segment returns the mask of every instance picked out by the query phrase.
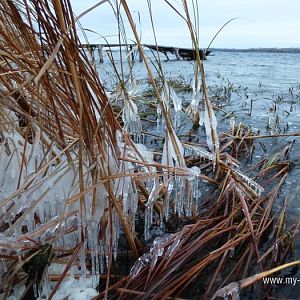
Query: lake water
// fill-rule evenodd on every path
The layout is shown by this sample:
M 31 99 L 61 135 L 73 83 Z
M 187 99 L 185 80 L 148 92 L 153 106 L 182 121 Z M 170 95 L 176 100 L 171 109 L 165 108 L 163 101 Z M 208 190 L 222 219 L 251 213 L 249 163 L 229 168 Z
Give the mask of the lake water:
M 271 134 L 300 132 L 300 54 L 228 52 L 217 51 L 212 53 L 204 63 L 206 74 L 206 79 L 214 105 L 221 107 L 224 112 L 217 112 L 219 123 L 219 131 L 228 130 L 230 118 L 223 117 L 228 113 L 235 117 L 235 122 L 242 122 L 254 128 L 259 129 L 261 134 Z M 274 211 L 280 211 L 283 199 L 288 196 L 288 224 L 298 222 L 300 214 L 300 201 L 299 197 L 300 187 L 300 154 L 299 139 L 297 137 L 289 158 L 296 163 L 289 173 L 288 178 L 281 191 L 279 198 L 274 207 Z M 164 56 L 160 55 L 165 77 L 171 79 L 177 78 L 191 84 L 194 76 L 194 62 L 176 60 L 170 55 L 171 60 L 167 61 Z M 281 138 L 262 140 L 268 152 L 263 152 L 258 143 L 254 155 L 254 161 L 262 158 L 282 149 L 287 143 L 292 141 L 295 137 L 285 137 Z M 148 86 L 146 83 L 148 78 L 144 64 L 137 61 L 134 66 L 132 74 L 137 81 L 145 83 L 139 85 L 137 96 L 141 94 Z M 299 299 L 300 291 L 300 283 L 295 286 L 283 286 L 278 289 L 276 296 L 281 297 Z M 100 74 L 109 89 L 111 77 L 107 62 L 100 66 Z M 295 252 L 293 260 L 300 259 L 300 240 L 298 234 L 295 244 Z M 150 129 L 159 135 L 164 135 L 153 126 L 143 124 L 145 132 Z M 191 93 L 178 93 L 184 99 L 186 104 L 191 100 Z M 116 53 L 114 55 L 117 61 L 116 66 L 121 71 Z M 158 75 L 153 65 L 151 68 L 156 76 Z M 184 128 L 179 134 L 183 134 L 188 128 Z M 150 51 L 145 52 L 153 59 Z M 129 72 L 126 65 L 123 72 Z M 292 276 L 300 276 L 300 271 Z
M 212 88 L 217 87 L 228 87 L 232 86 L 236 91 L 231 92 L 231 98 L 226 105 L 221 107 L 227 112 L 232 111 L 237 113 L 237 121 L 242 121 L 253 126 L 264 130 L 270 116 L 271 121 L 278 115 L 281 124 L 282 130 L 286 127 L 288 132 L 299 131 L 300 113 L 300 54 L 268 53 L 232 52 L 225 52 L 217 51 L 212 53 L 204 63 L 207 85 Z M 191 83 L 194 77 L 194 62 L 190 61 L 176 61 L 173 56 L 169 55 L 170 61 L 166 60 L 165 56 L 161 53 L 160 57 L 165 78 L 171 79 L 178 78 L 183 80 L 188 83 Z M 100 65 L 100 73 L 107 87 L 113 84 L 112 79 L 116 77 L 110 75 L 113 73 L 106 57 L 104 65 Z M 141 82 L 148 79 L 145 64 L 136 61 L 132 71 L 134 78 Z M 154 55 L 149 51 L 145 51 L 149 58 L 149 62 L 154 75 L 158 78 L 158 73 L 151 64 Z M 116 60 L 116 66 L 120 71 L 119 57 L 115 52 L 114 57 Z M 189 103 L 191 94 L 183 94 L 182 97 Z M 276 111 L 274 115 L 270 115 L 270 110 L 273 110 L 276 103 Z M 145 88 L 145 85 L 139 85 L 139 93 Z M 124 74 L 128 72 L 127 64 L 124 64 Z M 252 115 L 248 115 L 252 101 Z M 223 96 L 219 92 L 218 96 Z

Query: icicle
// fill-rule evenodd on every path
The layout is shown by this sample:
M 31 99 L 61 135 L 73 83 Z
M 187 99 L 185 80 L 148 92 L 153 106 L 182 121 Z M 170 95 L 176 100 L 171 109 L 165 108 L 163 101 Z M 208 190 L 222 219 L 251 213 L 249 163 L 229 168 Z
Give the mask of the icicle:
M 185 193 L 186 197 L 184 205 L 185 215 L 189 217 L 192 215 L 192 210 L 193 198 L 193 194 L 192 189 L 194 178 L 190 177 L 187 179 L 185 179 L 186 192 Z
M 137 93 L 137 86 L 136 81 L 137 80 L 134 79 L 130 80 L 128 88 L 128 94 L 130 98 L 134 97 Z
M 186 165 L 182 166 L 182 162 L 178 160 L 181 159 L 176 155 L 174 147 L 168 133 L 167 134 L 167 135 L 163 149 L 162 162 L 163 165 L 178 167 L 186 167 L 184 166 Z M 174 199 L 175 209 L 174 209 L 180 216 L 183 212 L 183 199 L 184 195 L 182 189 L 182 185 L 180 188 L 176 188 L 176 192 L 177 194 Z M 168 216 L 170 195 L 172 191 L 173 187 L 173 183 L 168 186 L 168 194 L 165 200 L 166 210 L 164 215 Z M 183 157 L 183 148 L 181 144 L 176 135 L 175 134 L 175 138 L 181 157 Z M 179 181 L 181 186 L 182 184 L 182 178 L 175 176 L 175 185 L 178 186 Z M 165 183 L 169 180 L 170 176 L 168 173 L 163 176 L 164 180 Z
M 147 240 L 151 238 L 150 229 L 152 223 L 153 217 L 153 205 L 156 200 L 158 197 L 160 190 L 160 185 L 157 178 L 154 178 L 153 181 L 153 185 L 146 204 L 145 214 L 144 231 L 144 236 L 145 240 Z
M 116 262 L 118 251 L 118 245 L 120 230 L 120 224 L 119 217 L 115 210 L 114 209 L 113 216 L 113 232 L 114 230 L 113 239 L 113 253 L 114 259 Z
M 214 113 L 212 108 L 211 103 L 206 101 L 205 104 L 205 109 L 204 122 L 206 133 L 207 140 L 207 144 L 212 153 L 213 157 L 213 164 L 215 168 L 216 160 L 216 156 L 219 151 L 219 140 L 217 132 L 217 120 Z
M 199 78 L 196 82 L 194 77 L 192 85 L 193 91 L 191 101 L 188 109 L 189 113 L 191 113 L 195 118 L 195 114 L 199 111 L 200 91 L 200 83 Z M 200 122 L 202 120 L 201 115 L 199 115 L 200 119 L 199 118 Z M 202 125 L 201 122 L 200 125 Z
M 78 258 L 79 262 L 80 270 L 81 275 L 85 276 L 87 271 L 86 264 L 86 256 L 85 251 L 87 244 L 87 239 L 84 239 L 84 244 L 81 249 L 79 253 Z M 80 215 L 77 216 L 78 229 L 77 233 L 79 242 L 82 238 L 81 233 L 83 229 L 85 226 L 84 221 L 83 223 Z
M 146 204 L 147 207 L 153 206 L 154 203 L 157 198 L 158 198 L 160 190 L 160 185 L 158 181 L 159 180 L 154 180 L 154 184 L 150 194 L 148 198 L 148 200 Z
M 164 119 L 162 116 L 162 113 L 160 105 L 163 105 L 166 111 L 169 111 L 170 105 L 170 88 L 166 81 L 164 83 L 163 88 L 161 94 L 161 98 L 162 104 L 157 103 L 157 131 L 159 131 L 159 132 L 164 130 L 164 124 L 165 126 Z
M 130 200 L 130 203 L 128 208 L 130 217 L 131 215 L 133 218 L 137 210 L 138 204 L 138 192 L 134 183 L 131 179 L 131 188 L 129 192 L 128 196 Z
M 191 107 L 193 112 L 195 113 L 196 109 L 198 108 L 199 100 L 199 94 L 194 92 L 193 91 L 192 97 L 191 104 L 190 102 L 190 107 Z
M 151 238 L 150 229 L 152 223 L 153 217 L 153 207 L 152 205 L 148 207 L 146 207 L 145 212 L 144 230 L 144 238 L 145 240 L 149 240 Z
M 179 97 L 178 96 L 175 91 L 171 86 L 170 88 L 170 96 L 173 102 L 175 112 L 178 113 L 181 111 L 182 107 L 182 99 Z
M 200 126 L 204 126 L 205 112 L 206 111 L 199 110 L 199 124 Z
M 99 241 L 100 253 L 100 274 L 103 274 L 105 272 L 104 263 L 105 255 L 104 250 L 105 244 L 103 240 L 101 240 Z
M 180 166 L 180 165 L 179 157 L 177 157 L 174 147 L 173 143 L 169 135 L 169 133 L 167 133 L 163 149 L 162 162 L 162 164 L 176 167 Z M 174 133 L 175 143 L 176 143 L 178 148 L 179 148 L 179 155 L 183 156 L 184 152 L 182 145 L 177 136 Z M 181 167 L 185 167 L 183 166 L 181 166 Z
M 176 176 L 176 190 L 177 195 L 175 195 L 174 200 L 175 209 L 175 213 L 177 213 L 179 217 L 183 215 L 184 211 L 183 209 L 185 197 L 185 180 L 181 177 L 183 176 Z
M 167 82 L 165 80 L 163 88 L 161 95 L 161 98 L 162 102 L 165 107 L 167 111 L 169 111 L 170 105 L 169 106 L 170 102 L 170 88 Z
M 180 112 L 175 112 L 173 123 L 173 125 L 174 129 L 178 129 L 180 125 L 181 122 L 180 117 Z
M 179 234 L 175 239 L 172 244 L 168 246 L 167 250 L 165 255 L 168 257 L 172 256 L 174 252 L 178 250 L 181 242 L 181 237 Z
M 191 168 L 187 170 L 190 172 L 190 175 L 186 181 L 186 188 L 187 190 L 185 192 L 186 196 L 185 207 L 184 207 L 186 214 L 186 216 L 190 216 L 192 215 L 192 211 L 194 200 L 196 203 L 196 198 L 200 198 L 201 192 L 199 189 L 199 178 L 197 178 L 201 172 L 200 168 L 194 166 Z
M 234 135 L 235 122 L 235 118 L 233 117 L 231 117 L 230 120 L 231 134 Z
M 124 123 L 124 127 L 125 131 L 133 135 L 136 142 L 139 142 L 141 135 L 142 127 L 136 104 L 129 98 L 125 100 L 123 112 L 122 117 L 122 119 Z
M 195 211 L 197 212 L 200 204 L 202 192 L 201 191 L 201 180 L 199 179 L 195 179 L 193 183 L 192 187 L 193 203 Z
M 157 121 L 156 119 L 157 125 L 157 131 L 159 131 L 159 132 L 163 130 L 163 121 L 161 109 L 159 104 L 157 104 Z
M 200 80 L 198 77 L 196 82 L 195 78 L 194 76 L 192 84 L 193 92 L 193 96 L 190 105 L 194 110 L 195 111 L 198 107 L 200 95 Z
M 88 236 L 88 242 L 91 253 L 91 258 L 92 266 L 91 270 L 92 280 L 92 287 L 95 288 L 99 283 L 100 274 L 99 267 L 99 247 L 98 243 L 99 225 L 100 218 L 101 218 L 99 214 L 96 214 L 96 216 L 93 216 L 91 221 L 87 222 Z
M 168 220 L 169 216 L 170 199 L 170 197 L 174 187 L 173 180 L 171 180 L 168 184 L 167 191 L 167 193 L 166 197 L 164 201 L 164 215 L 166 220 Z

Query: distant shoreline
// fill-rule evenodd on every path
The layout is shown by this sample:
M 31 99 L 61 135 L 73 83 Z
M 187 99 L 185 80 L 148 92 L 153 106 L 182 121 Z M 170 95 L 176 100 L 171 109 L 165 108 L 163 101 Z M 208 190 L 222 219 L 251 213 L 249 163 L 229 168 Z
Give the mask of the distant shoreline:
M 300 53 L 300 48 L 249 48 L 245 49 L 229 48 L 211 48 L 210 50 L 214 52 L 220 51 L 223 52 L 250 52 L 269 53 Z

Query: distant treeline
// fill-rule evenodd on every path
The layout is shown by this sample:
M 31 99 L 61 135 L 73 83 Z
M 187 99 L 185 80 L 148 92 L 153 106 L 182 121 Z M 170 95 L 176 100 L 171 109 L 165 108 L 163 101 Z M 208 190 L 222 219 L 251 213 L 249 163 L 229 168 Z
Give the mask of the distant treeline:
M 271 53 L 300 53 L 300 48 L 252 48 L 244 49 L 226 48 L 211 48 L 212 51 L 232 52 L 252 52 Z

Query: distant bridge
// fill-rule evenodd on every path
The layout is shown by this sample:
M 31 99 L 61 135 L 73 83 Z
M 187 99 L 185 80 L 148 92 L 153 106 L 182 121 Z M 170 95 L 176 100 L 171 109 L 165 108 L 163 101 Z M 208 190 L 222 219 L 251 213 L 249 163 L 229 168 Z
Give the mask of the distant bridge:
M 163 53 L 166 57 L 168 61 L 169 59 L 168 54 L 174 54 L 177 60 L 196 60 L 197 56 L 197 50 L 193 49 L 176 47 L 162 46 L 151 45 L 147 44 L 143 44 L 143 47 L 147 48 L 153 51 L 157 51 Z M 135 60 L 133 49 L 134 46 L 138 46 L 135 44 L 81 44 L 80 47 L 87 50 L 91 51 L 92 56 L 95 61 L 95 51 L 99 52 L 98 53 L 98 58 L 101 64 L 104 62 L 104 58 L 103 53 L 104 48 L 129 47 L 131 54 L 132 60 Z M 200 57 L 200 59 L 205 60 L 207 56 L 212 52 L 208 50 L 205 51 L 200 49 L 198 50 Z M 142 58 L 139 52 L 139 61 L 142 62 Z

